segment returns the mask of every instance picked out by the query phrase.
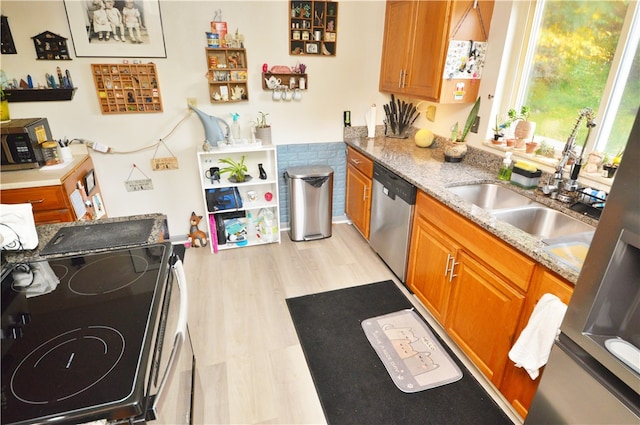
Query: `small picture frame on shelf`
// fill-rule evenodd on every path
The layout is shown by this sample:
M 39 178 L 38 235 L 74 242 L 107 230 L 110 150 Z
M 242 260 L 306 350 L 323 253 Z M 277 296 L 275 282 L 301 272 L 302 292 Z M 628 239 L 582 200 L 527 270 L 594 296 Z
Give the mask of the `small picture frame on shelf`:
M 318 44 L 316 43 L 307 43 L 305 47 L 307 55 L 308 54 L 318 54 Z

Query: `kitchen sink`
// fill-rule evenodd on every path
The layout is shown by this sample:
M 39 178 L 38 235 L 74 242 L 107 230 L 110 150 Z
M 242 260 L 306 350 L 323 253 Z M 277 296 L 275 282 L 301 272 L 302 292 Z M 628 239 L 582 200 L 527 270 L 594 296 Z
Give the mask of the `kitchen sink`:
M 586 232 L 594 231 L 593 227 L 556 210 L 538 205 L 494 211 L 491 214 L 498 219 L 508 223 L 532 235 L 541 239 L 557 238 L 563 236 Z
M 500 185 L 488 183 L 482 184 L 474 184 L 464 185 L 446 188 L 451 192 L 457 195 L 463 199 L 485 210 L 497 210 L 510 208 L 521 207 L 534 204 L 539 205 L 532 200 L 512 190 Z

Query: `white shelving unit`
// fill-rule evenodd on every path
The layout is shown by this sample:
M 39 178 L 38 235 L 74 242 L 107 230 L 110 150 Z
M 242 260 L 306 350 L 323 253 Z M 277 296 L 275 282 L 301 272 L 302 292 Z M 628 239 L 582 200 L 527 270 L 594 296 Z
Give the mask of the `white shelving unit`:
M 212 253 L 221 250 L 260 245 L 268 243 L 280 243 L 279 215 L 279 196 L 276 149 L 274 145 L 266 145 L 257 147 L 215 147 L 208 151 L 197 152 L 199 172 L 201 180 L 203 205 L 206 212 L 206 223 L 210 249 Z M 266 240 L 248 232 L 247 237 L 247 243 L 243 245 L 226 241 L 219 241 L 216 245 L 216 216 L 220 214 L 241 213 L 245 218 L 249 212 L 256 221 L 261 209 L 270 209 L 273 213 L 278 230 L 272 240 Z M 212 182 L 207 176 L 207 171 L 212 167 L 225 168 L 225 164 L 218 162 L 222 158 L 230 158 L 239 162 L 244 154 L 248 170 L 248 174 L 252 177 L 250 181 L 239 183 L 229 182 L 229 173 L 221 174 L 219 182 Z M 242 208 L 212 211 L 208 208 L 206 195 L 208 189 L 237 187 L 242 201 Z M 267 175 L 267 180 L 259 179 L 259 167 L 261 163 Z M 257 199 L 253 201 L 249 200 L 248 191 L 256 191 Z M 267 201 L 265 195 L 269 191 L 272 195 L 271 201 Z

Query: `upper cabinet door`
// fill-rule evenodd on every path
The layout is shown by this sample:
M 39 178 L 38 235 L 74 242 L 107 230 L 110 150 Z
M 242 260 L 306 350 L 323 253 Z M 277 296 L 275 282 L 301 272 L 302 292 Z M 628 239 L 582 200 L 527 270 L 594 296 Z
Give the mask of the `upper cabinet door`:
M 447 59 L 450 40 L 477 41 L 485 42 L 489 31 L 493 8 L 493 1 L 480 1 L 475 9 L 473 0 L 454 1 L 450 0 L 435 1 L 427 0 L 416 1 L 404 0 L 387 0 L 379 89 L 383 92 L 394 93 L 442 103 L 470 103 L 476 100 L 480 79 L 464 79 L 444 78 L 445 63 Z
M 414 12 L 416 8 L 416 3 L 411 1 L 388 1 L 386 7 L 380 79 L 379 89 L 384 92 L 399 93 L 404 93 L 403 87 L 405 79 L 406 65 L 413 39 L 414 28 L 416 20 Z

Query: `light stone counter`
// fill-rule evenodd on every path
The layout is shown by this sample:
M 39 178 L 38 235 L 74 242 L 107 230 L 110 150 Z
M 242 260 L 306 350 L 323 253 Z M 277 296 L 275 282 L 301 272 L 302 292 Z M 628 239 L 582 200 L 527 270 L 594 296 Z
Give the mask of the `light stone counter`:
M 0 173 L 0 190 L 19 189 L 35 187 L 60 185 L 64 181 L 65 177 L 77 167 L 88 154 L 81 155 L 73 155 L 73 160 L 60 164 L 49 166 L 45 166 L 35 169 L 12 171 L 5 171 Z
M 502 161 L 501 157 L 469 146 L 469 150 L 463 161 L 458 163 L 449 163 L 444 161 L 444 147 L 445 139 L 438 137 L 431 148 L 420 148 L 416 146 L 412 137 L 405 139 L 387 138 L 380 134 L 373 139 L 366 138 L 366 129 L 356 128 L 345 129 L 345 143 L 404 178 L 426 193 L 506 242 L 526 255 L 557 273 L 572 283 L 576 283 L 579 273 L 543 250 L 545 246 L 540 240 L 517 228 L 493 217 L 485 210 L 468 203 L 447 190 L 448 187 L 466 184 L 493 183 L 504 185 L 537 201 L 583 221 L 596 227 L 598 221 L 569 210 L 568 206 L 545 196 L 538 190 L 525 190 L 497 179 L 497 172 Z

